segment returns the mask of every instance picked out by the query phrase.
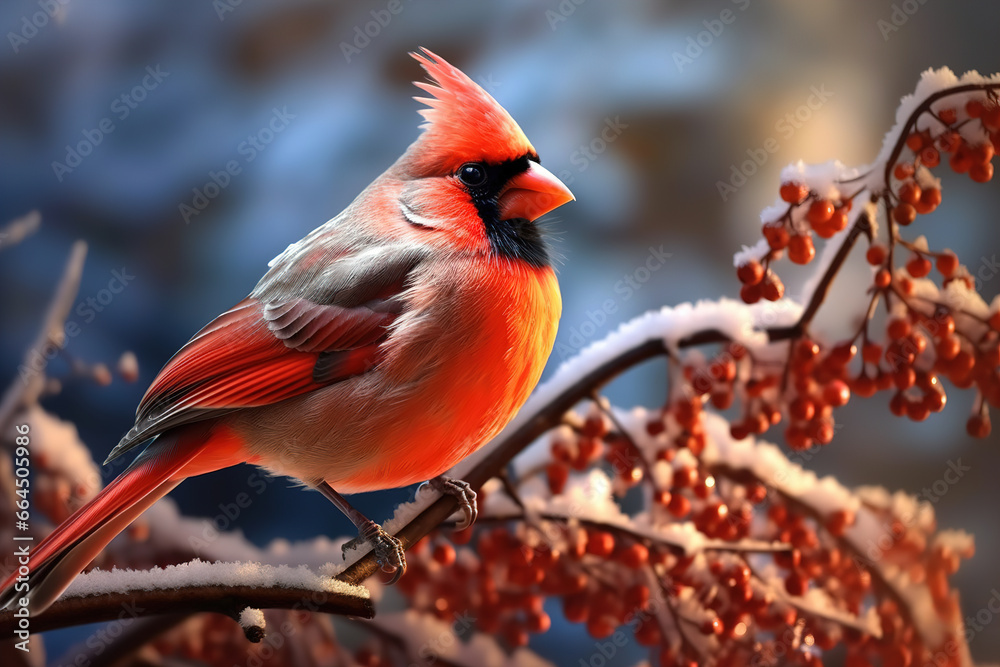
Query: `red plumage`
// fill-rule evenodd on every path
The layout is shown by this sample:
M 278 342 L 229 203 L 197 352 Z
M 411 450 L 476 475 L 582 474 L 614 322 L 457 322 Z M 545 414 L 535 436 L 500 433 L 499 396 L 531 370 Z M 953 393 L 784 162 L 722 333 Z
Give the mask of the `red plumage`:
M 104 545 L 153 502 L 185 478 L 246 461 L 297 479 L 329 496 L 376 543 L 376 552 L 393 551 L 393 539 L 375 528 L 332 489 L 353 492 L 399 486 L 435 477 L 490 439 L 513 417 L 537 382 L 553 344 L 561 306 L 557 282 L 534 219 L 573 198 L 564 185 L 538 164 L 536 152 L 508 113 L 467 76 L 430 52 L 414 55 L 435 82 L 416 84 L 429 94 L 422 136 L 343 212 L 282 252 L 249 296 L 204 327 L 161 370 L 138 406 L 135 425 L 109 455 L 111 460 L 154 438 L 133 464 L 93 500 L 55 530 L 36 550 L 30 570 L 30 606 L 37 613 L 45 609 Z M 4 581 L 0 604 L 16 602 L 15 572 Z M 400 551 L 391 562 L 400 572 L 405 565 Z

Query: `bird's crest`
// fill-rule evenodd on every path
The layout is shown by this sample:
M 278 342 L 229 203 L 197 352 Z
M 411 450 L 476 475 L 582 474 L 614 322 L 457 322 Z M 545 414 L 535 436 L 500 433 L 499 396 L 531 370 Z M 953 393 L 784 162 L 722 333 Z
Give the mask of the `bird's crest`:
M 423 131 L 420 141 L 426 168 L 453 172 L 464 162 L 480 160 L 493 163 L 520 158 L 526 154 L 535 155 L 534 149 L 516 122 L 494 98 L 464 73 L 427 49 L 422 49 L 421 53 L 411 53 L 431 77 L 432 83 L 413 82 L 420 88 L 434 97 L 414 97 L 428 107 L 419 111 L 426 121 L 421 127 Z

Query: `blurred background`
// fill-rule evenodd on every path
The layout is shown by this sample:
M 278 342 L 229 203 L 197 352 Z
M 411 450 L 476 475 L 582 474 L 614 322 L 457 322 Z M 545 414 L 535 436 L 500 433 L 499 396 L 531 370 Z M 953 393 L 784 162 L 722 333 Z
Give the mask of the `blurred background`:
M 16 367 L 38 328 L 75 238 L 90 244 L 68 356 L 113 363 L 125 349 L 135 351 L 142 371 L 136 384 L 70 383 L 47 407 L 75 424 L 100 461 L 131 424 L 134 408 L 158 369 L 198 328 L 248 293 L 273 256 L 342 209 L 416 138 L 418 121 L 411 82 L 423 73 L 406 53 L 423 45 L 443 55 L 490 91 L 521 125 L 549 168 L 570 185 L 579 200 L 550 216 L 565 304 L 560 336 L 548 370 L 637 313 L 666 304 L 738 294 L 731 253 L 759 238 L 759 210 L 776 198 L 780 168 L 794 160 L 864 165 L 875 157 L 898 102 L 928 66 L 1000 71 L 995 29 L 1000 22 L 998 3 L 781 1 L 619 2 L 555 0 L 478 3 L 459 2 L 173 1 L 4 0 L 0 13 L 0 224 L 38 208 L 42 230 L 0 256 L 3 384 L 17 380 Z M 978 552 L 955 577 L 968 616 L 982 610 L 1000 584 L 996 507 L 1000 504 L 998 441 L 970 441 L 963 430 L 972 397 L 952 390 L 948 409 L 918 425 L 890 416 L 884 394 L 841 410 L 836 444 L 798 460 L 849 485 L 878 484 L 919 494 L 959 459 L 972 469 L 935 504 L 940 526 L 972 531 Z M 933 246 L 953 248 L 974 273 L 984 266 L 983 296 L 996 295 L 1000 188 L 945 176 L 943 207 L 917 224 Z M 239 518 L 239 528 L 255 543 L 349 533 L 352 527 L 325 500 L 280 480 Z M 247 483 L 245 468 L 190 480 L 172 494 L 188 515 L 211 516 Z M 663 367 L 654 363 L 619 380 L 608 392 L 618 404 L 655 404 L 664 398 Z M 583 628 L 559 623 L 532 646 L 561 665 L 593 652 Z M 406 489 L 355 498 L 361 510 L 379 521 L 414 491 Z M 993 628 L 975 635 L 971 649 L 978 661 L 1000 659 L 1000 632 Z M 655 250 L 671 257 L 634 291 L 621 288 Z M 733 174 L 771 139 L 779 147 L 742 179 Z M 51 635 L 49 654 L 87 634 L 79 629 Z M 113 298 L 101 300 L 116 272 L 128 282 Z M 842 278 L 858 291 L 869 274 L 857 271 Z M 796 275 L 783 264 L 782 274 L 793 295 Z M 231 160 L 240 173 L 220 178 Z

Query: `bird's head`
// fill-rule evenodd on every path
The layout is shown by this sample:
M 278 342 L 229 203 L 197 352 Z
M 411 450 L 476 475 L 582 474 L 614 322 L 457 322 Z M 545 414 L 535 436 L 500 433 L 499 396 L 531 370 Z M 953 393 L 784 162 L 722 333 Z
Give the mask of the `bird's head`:
M 444 243 L 455 249 L 488 252 L 545 266 L 549 259 L 534 220 L 574 198 L 568 187 L 541 165 L 537 153 L 515 121 L 495 99 L 461 71 L 426 49 L 413 55 L 432 80 L 414 83 L 431 96 L 415 98 L 428 106 L 420 111 L 426 122 L 422 126 L 422 133 L 388 173 L 402 182 L 399 198 L 399 213 L 412 233 L 433 244 Z

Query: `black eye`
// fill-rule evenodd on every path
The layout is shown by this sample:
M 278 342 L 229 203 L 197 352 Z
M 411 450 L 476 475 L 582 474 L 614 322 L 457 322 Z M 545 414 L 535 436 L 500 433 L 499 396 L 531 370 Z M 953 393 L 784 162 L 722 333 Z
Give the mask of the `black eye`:
M 479 163 L 470 163 L 463 164 L 458 171 L 458 176 L 462 183 L 470 187 L 477 187 L 483 185 L 487 179 L 487 172 L 485 166 Z

